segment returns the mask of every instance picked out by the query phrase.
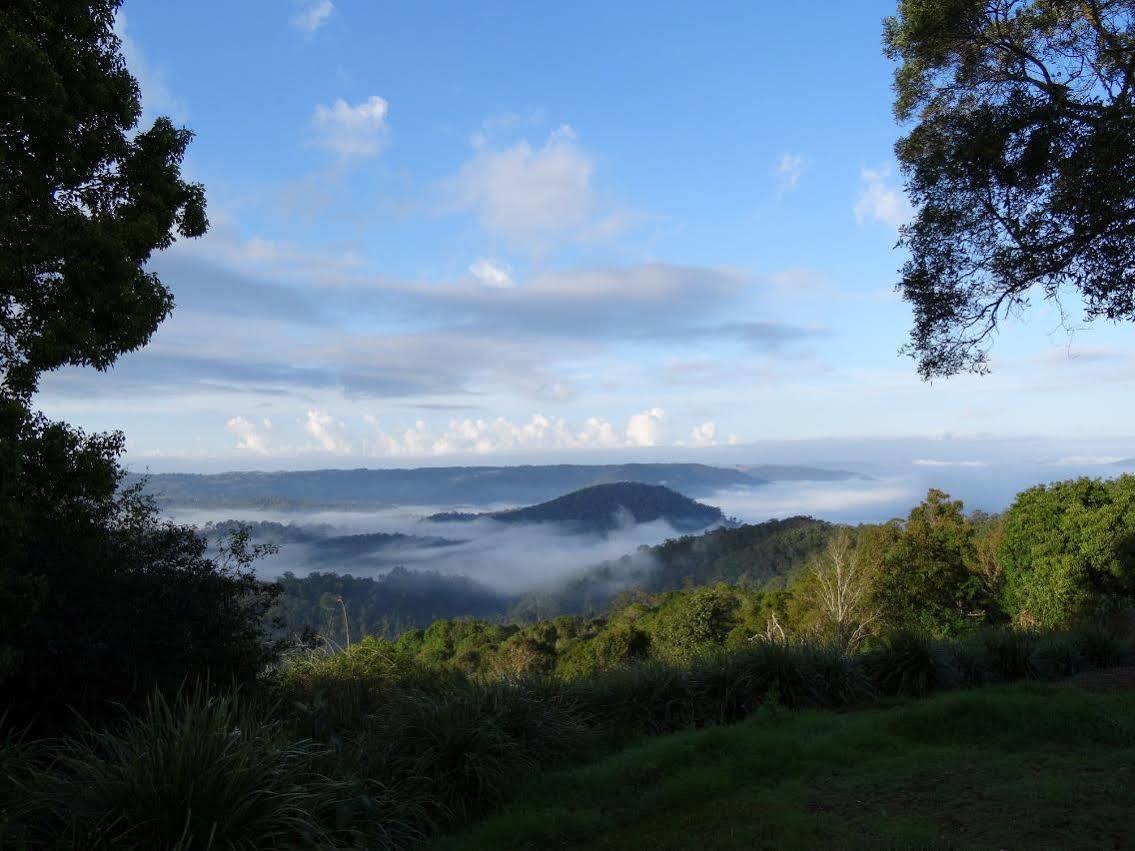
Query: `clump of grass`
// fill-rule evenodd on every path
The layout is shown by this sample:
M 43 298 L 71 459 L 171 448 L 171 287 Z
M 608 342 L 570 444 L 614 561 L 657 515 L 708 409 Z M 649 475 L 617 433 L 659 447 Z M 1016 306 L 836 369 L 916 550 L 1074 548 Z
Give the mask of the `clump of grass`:
M 27 741 L 22 731 L 7 727 L 5 717 L 0 716 L 0 807 L 0 847 L 24 848 L 29 842 L 29 816 L 36 809 L 34 783 L 42 769 L 42 744 Z
M 904 629 L 895 631 L 884 636 L 877 647 L 865 656 L 865 664 L 872 682 L 881 694 L 913 697 L 920 697 L 949 684 L 955 677 L 933 641 L 918 631 Z
M 811 648 L 812 662 L 816 678 L 816 697 L 819 705 L 830 708 L 838 708 L 860 704 L 875 696 L 876 690 L 865 669 L 863 657 L 832 646 L 816 645 Z
M 619 741 L 634 736 L 659 734 L 694 725 L 697 718 L 696 708 L 691 698 L 689 677 L 683 668 L 653 659 L 622 668 L 604 672 L 570 683 L 567 692 L 582 712 L 612 740 Z
M 1081 653 L 1077 642 L 1072 634 L 1045 636 L 1036 643 L 1030 659 L 1031 667 L 1037 677 L 1044 679 L 1055 679 L 1071 676 L 1085 669 L 1087 665 Z
M 348 791 L 347 784 L 328 778 L 318 770 L 327 756 L 326 749 L 312 741 L 288 739 L 278 725 L 235 695 L 210 696 L 205 688 L 196 688 L 170 700 L 155 692 L 140 711 L 108 729 L 85 728 L 78 736 L 49 744 L 44 765 L 26 788 L 36 802 L 22 817 L 32 836 L 81 848 L 158 847 L 181 849 L 228 847 L 284 848 L 299 845 L 333 847 L 351 837 L 333 828 L 333 813 Z
M 434 694 L 405 691 L 391 697 L 383 712 L 371 719 L 368 733 L 386 772 L 404 786 L 416 788 L 437 806 L 439 819 L 463 819 L 503 800 L 518 780 L 571 754 L 587 750 L 590 732 L 569 700 L 561 696 L 536 695 L 509 683 L 485 684 L 469 683 Z
M 324 740 L 341 731 L 361 728 L 368 717 L 379 711 L 390 695 L 406 690 L 428 693 L 439 693 L 465 682 L 465 676 L 458 671 L 430 668 L 384 643 L 368 637 L 344 651 L 336 653 L 314 652 L 294 659 L 265 678 L 265 684 L 272 695 L 292 711 L 294 719 L 307 735 Z
M 995 681 L 1013 681 L 1035 677 L 1037 673 L 1033 663 L 1033 654 L 1037 641 L 1035 633 L 1022 629 L 1009 627 L 981 631 L 978 639 L 984 649 L 990 680 Z
M 1086 666 L 1092 668 L 1104 668 L 1118 666 L 1130 663 L 1132 659 L 1131 646 L 1116 635 L 1114 631 L 1099 625 L 1088 623 L 1073 631 L 1072 639 Z

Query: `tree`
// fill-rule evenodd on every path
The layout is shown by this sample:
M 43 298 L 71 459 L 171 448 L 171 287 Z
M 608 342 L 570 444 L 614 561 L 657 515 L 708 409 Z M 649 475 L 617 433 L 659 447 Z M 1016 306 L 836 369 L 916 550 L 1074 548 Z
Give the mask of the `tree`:
M 965 516 L 961 501 L 951 500 L 948 494 L 931 488 L 926 499 L 911 511 L 901 531 L 882 526 L 881 539 L 868 545 L 880 559 L 874 595 L 883 623 L 892 627 L 913 628 L 938 637 L 949 637 L 962 632 L 977 607 L 978 585 L 969 568 L 974 558 L 974 529 Z
M 0 502 L 0 627 L 0 712 L 16 723 L 35 722 L 45 728 L 70 718 L 69 706 L 93 717 L 107 712 L 111 703 L 128 703 L 143 697 L 153 686 L 174 690 L 189 676 L 209 676 L 218 686 L 251 679 L 274 654 L 263 624 L 275 590 L 258 582 L 250 565 L 264 550 L 250 546 L 247 533 L 236 533 L 223 553 L 209 555 L 207 541 L 192 528 L 164 521 L 138 487 L 122 488 L 123 470 L 115 463 L 124 443 L 121 433 L 89 435 L 39 416 L 21 415 L 19 405 L 1 402 L 6 440 L 0 443 L 14 461 L 4 467 L 4 497 Z
M 1129 0 L 900 0 L 897 15 L 885 21 L 885 53 L 901 62 L 895 74 L 895 114 L 900 121 L 917 119 L 914 127 L 895 148 L 918 216 L 902 230 L 902 241 L 910 250 L 898 287 L 915 312 L 908 348 L 924 378 L 987 370 L 987 356 L 1000 321 L 1025 307 L 1034 292 L 1059 304 L 1064 290 L 1081 298 L 1087 319 L 1135 320 L 1135 5 Z
M 841 529 L 830 540 L 823 553 L 809 565 L 802 582 L 804 603 L 817 619 L 814 626 L 821 636 L 846 649 L 854 648 L 861 643 L 878 617 L 877 606 L 872 598 L 873 584 L 872 566 L 867 558 L 856 551 L 854 536 L 849 529 Z
M 1123 476 L 1113 481 L 1103 481 L 1086 478 L 1031 488 L 1019 494 L 1005 516 L 1004 531 L 998 554 L 1004 572 L 1003 597 L 1005 610 L 1016 619 L 1049 627 L 1063 626 L 1088 613 L 1095 603 L 1106 597 L 1135 597 L 1135 476 Z
M 107 368 L 119 355 L 143 345 L 173 306 L 172 294 L 145 265 L 154 251 L 169 246 L 176 236 L 197 237 L 207 229 L 203 188 L 182 180 L 179 167 L 192 134 L 159 117 L 149 129 L 136 128 L 141 112 L 138 85 L 126 70 L 112 26 L 120 0 L 11 0 L 0 7 L 0 690 L 0 716 L 45 727 L 72 718 L 69 707 L 97 715 L 157 688 L 176 689 L 189 677 L 203 677 L 219 685 L 252 678 L 274 652 L 263 627 L 274 589 L 259 583 L 249 565 L 261 553 L 242 532 L 230 539 L 227 551 L 210 556 L 207 541 L 192 528 L 164 521 L 138 487 L 124 488 L 122 433 L 91 435 L 32 413 L 29 404 L 42 373 L 69 364 Z
M 0 11 L 0 230 L 0 392 L 25 400 L 34 392 L 40 373 L 70 364 L 107 368 L 119 355 L 144 345 L 173 307 L 173 295 L 145 265 L 154 251 L 169 246 L 177 235 L 196 238 L 207 230 L 203 186 L 182 180 L 179 167 L 192 134 L 161 117 L 148 129 L 134 132 L 141 114 L 139 87 L 126 68 L 112 24 L 121 0 L 9 0 Z
M 662 650 L 678 656 L 695 653 L 708 648 L 723 646 L 729 633 L 738 625 L 737 616 L 739 605 L 736 590 L 724 584 L 698 589 L 687 593 L 677 593 L 665 602 L 657 617 L 653 638 Z

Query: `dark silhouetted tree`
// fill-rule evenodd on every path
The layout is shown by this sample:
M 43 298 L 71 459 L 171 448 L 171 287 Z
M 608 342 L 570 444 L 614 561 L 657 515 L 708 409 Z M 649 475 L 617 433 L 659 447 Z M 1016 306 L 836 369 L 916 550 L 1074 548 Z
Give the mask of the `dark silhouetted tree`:
M 139 87 L 125 66 L 112 23 L 121 0 L 10 0 L 0 7 L 0 362 L 3 392 L 23 398 L 30 396 L 41 373 L 68 364 L 106 368 L 121 354 L 144 345 L 173 307 L 173 295 L 145 265 L 154 251 L 169 246 L 177 235 L 199 237 L 207 228 L 203 186 L 181 180 L 180 166 L 192 133 L 160 117 L 148 129 L 136 129 L 141 113 Z
M 909 347 L 923 378 L 987 370 L 987 356 L 998 324 L 1036 295 L 1059 302 L 1062 291 L 1073 294 L 1089 319 L 1135 320 L 1135 5 L 1129 0 L 900 0 L 897 15 L 886 21 L 884 42 L 887 55 L 901 62 L 895 77 L 897 118 L 916 125 L 895 147 L 917 217 L 902 230 L 902 240 L 911 252 L 898 287 L 915 312 Z

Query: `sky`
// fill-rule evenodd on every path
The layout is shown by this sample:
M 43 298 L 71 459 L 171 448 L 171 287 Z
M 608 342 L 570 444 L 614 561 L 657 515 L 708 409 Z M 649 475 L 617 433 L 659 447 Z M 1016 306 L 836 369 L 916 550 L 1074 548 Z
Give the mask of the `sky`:
M 126 1 L 116 22 L 128 65 L 140 82 L 146 122 L 163 113 L 195 131 L 184 173 L 207 187 L 211 232 L 154 256 L 151 266 L 176 295 L 176 311 L 146 346 L 105 373 L 70 368 L 45 377 L 36 402 L 45 412 L 91 430 L 124 429 L 130 466 L 164 470 L 422 464 L 600 457 L 723 458 L 722 449 L 855 440 L 989 440 L 992 448 L 1019 438 L 1124 443 L 1134 414 L 1135 338 L 1128 326 L 1084 325 L 1069 302 L 1064 313 L 1041 302 L 1000 334 L 989 374 L 923 383 L 900 350 L 910 327 L 910 309 L 893 291 L 903 256 L 896 230 L 912 214 L 891 149 L 902 131 L 891 116 L 891 64 L 880 52 L 881 21 L 894 4 L 869 0 L 802 7 L 779 3 L 377 3 L 358 0 Z M 984 463 L 968 443 L 942 463 Z

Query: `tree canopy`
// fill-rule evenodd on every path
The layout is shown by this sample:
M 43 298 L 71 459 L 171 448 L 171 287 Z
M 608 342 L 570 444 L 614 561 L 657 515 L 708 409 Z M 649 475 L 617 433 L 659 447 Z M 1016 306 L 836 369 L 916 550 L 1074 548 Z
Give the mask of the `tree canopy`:
M 112 24 L 121 0 L 11 0 L 0 11 L 0 223 L 0 391 L 22 398 L 30 397 L 42 372 L 70 364 L 106 368 L 121 354 L 144 345 L 173 307 L 173 295 L 145 265 L 153 252 L 170 245 L 176 236 L 197 237 L 207 229 L 203 186 L 182 180 L 181 163 L 192 133 L 160 117 L 147 129 L 137 129 L 141 111 L 139 86 L 126 68 Z
M 1035 293 L 1058 304 L 1069 294 L 1081 302 L 1087 319 L 1135 320 L 1135 4 L 1128 0 L 901 0 L 897 15 L 886 21 L 884 41 L 887 54 L 901 63 L 895 73 L 895 112 L 899 121 L 915 120 L 913 128 L 895 147 L 917 215 L 901 232 L 911 256 L 901 270 L 900 290 L 915 312 L 908 348 L 924 378 L 986 370 L 993 336 L 1004 317 L 1026 307 Z

